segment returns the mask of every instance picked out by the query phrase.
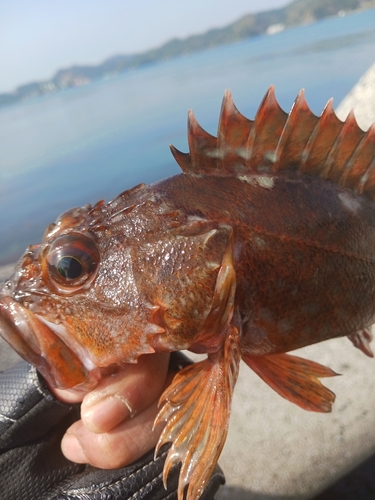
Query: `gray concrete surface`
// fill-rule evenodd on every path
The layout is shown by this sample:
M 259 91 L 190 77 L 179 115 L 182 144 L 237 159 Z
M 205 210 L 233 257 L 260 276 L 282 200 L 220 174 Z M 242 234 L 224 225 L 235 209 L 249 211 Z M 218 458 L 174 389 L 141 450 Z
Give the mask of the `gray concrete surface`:
M 274 392 L 243 364 L 235 393 L 228 439 L 220 460 L 227 477 L 227 483 L 217 496 L 218 500 L 230 499 L 235 500 L 249 499 L 256 500 L 299 500 L 313 498 L 334 483 L 333 489 L 327 490 L 319 496 L 319 500 L 346 499 L 370 500 L 375 497 L 374 467 L 375 439 L 375 360 L 366 357 L 345 338 L 332 340 L 300 350 L 296 354 L 329 366 L 343 376 L 323 380 L 325 384 L 335 392 L 337 397 L 331 414 L 319 414 L 307 412 L 284 400 Z M 344 120 L 350 106 L 355 108 L 358 122 L 365 130 L 375 118 L 375 64 L 338 108 L 338 115 Z M 18 357 L 0 340 L 0 368 L 4 369 L 14 363 Z M 0 281 L 11 272 L 9 267 L 0 271 Z M 345 475 L 354 469 L 353 474 Z M 357 465 L 365 463 L 356 470 Z
M 373 431 L 375 427 L 375 362 L 353 348 L 347 339 L 338 339 L 300 350 L 298 355 L 329 366 L 343 376 L 324 380 L 324 384 L 336 393 L 337 398 L 331 414 L 318 414 L 303 411 L 277 395 L 243 365 L 241 375 L 235 395 L 229 437 L 220 462 L 228 476 L 227 490 L 223 490 L 217 498 L 235 499 L 248 498 L 259 500 L 288 499 L 307 499 L 315 496 L 375 452 L 375 437 Z

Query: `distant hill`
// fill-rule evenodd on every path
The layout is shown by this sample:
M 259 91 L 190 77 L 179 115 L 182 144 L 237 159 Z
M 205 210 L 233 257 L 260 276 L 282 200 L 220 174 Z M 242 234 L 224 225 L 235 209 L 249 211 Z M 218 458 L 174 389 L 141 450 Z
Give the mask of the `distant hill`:
M 88 84 L 95 80 L 111 77 L 125 71 L 149 64 L 202 50 L 219 45 L 234 42 L 262 34 L 272 34 L 292 26 L 310 23 L 326 17 L 340 15 L 357 10 L 375 7 L 375 0 L 295 0 L 283 8 L 265 11 L 260 13 L 245 15 L 237 21 L 223 28 L 212 29 L 202 34 L 190 36 L 184 39 L 176 38 L 171 40 L 159 47 L 138 54 L 128 55 L 117 55 L 106 60 L 98 65 L 74 66 L 58 71 L 51 80 L 30 83 L 19 87 L 14 92 L 0 94 L 0 106 L 14 103 L 18 101 L 52 93 L 64 89 Z

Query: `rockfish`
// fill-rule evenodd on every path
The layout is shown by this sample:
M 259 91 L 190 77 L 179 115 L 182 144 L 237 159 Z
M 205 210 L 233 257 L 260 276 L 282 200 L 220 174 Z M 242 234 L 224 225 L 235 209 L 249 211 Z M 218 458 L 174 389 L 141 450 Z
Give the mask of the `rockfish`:
M 348 336 L 355 345 L 371 356 L 369 327 L 375 320 L 375 126 L 363 133 L 351 113 L 343 124 L 336 116 L 330 100 L 319 118 L 311 113 L 301 90 L 289 114 L 280 109 L 271 86 L 263 100 L 253 122 L 240 114 L 227 91 L 221 109 L 217 138 L 203 131 L 190 111 L 188 123 L 189 154 L 170 148 L 183 173 L 150 185 L 141 184 L 121 194 L 112 201 L 68 210 L 47 228 L 41 244 L 29 246 L 12 275 L 0 288 L 0 333 L 21 356 L 36 366 L 52 387 L 69 388 L 79 385 L 91 389 L 102 376 L 119 366 L 136 361 L 140 355 L 185 349 L 207 354 L 207 358 L 180 371 L 161 397 L 161 408 L 155 423 L 166 422 L 155 452 L 166 442 L 172 443 L 164 467 L 164 481 L 172 465 L 182 462 L 178 498 L 198 499 L 213 470 L 226 439 L 232 397 L 241 359 L 280 395 L 307 410 L 329 412 L 335 395 L 318 380 L 336 374 L 326 366 L 285 353 L 298 348 L 339 336 Z

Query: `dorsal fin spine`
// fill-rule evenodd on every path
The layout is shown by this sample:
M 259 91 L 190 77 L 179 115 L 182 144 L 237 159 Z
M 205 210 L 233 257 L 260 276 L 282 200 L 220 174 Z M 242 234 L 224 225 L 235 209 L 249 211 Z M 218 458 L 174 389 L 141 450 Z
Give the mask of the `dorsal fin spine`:
M 365 183 L 369 175 L 369 169 L 371 164 L 375 157 L 375 123 L 364 134 L 357 145 L 347 163 L 340 180 L 340 184 L 341 186 L 355 189 L 357 187 L 358 193 L 362 192 Z
M 309 110 L 305 97 L 303 88 L 299 93 L 288 116 L 276 150 L 277 161 L 274 167 L 274 171 L 285 170 L 297 170 L 298 166 L 301 162 L 301 155 L 316 124 L 319 119 Z
M 364 175 L 365 177 L 366 178 L 361 177 L 361 182 L 359 186 L 360 192 L 359 190 L 357 191 L 361 194 L 367 195 L 370 199 L 374 199 L 375 197 L 375 155 Z
M 269 154 L 276 150 L 277 143 L 285 124 L 288 115 L 280 107 L 276 100 L 273 85 L 268 90 L 261 103 L 255 116 L 254 122 L 245 148 L 250 152 L 247 156 L 247 164 L 250 170 L 255 172 L 260 170 L 264 171 L 264 167 L 270 166 L 270 169 L 274 162 L 274 154 Z
M 364 175 L 361 181 L 357 187 L 356 185 L 355 191 L 359 194 L 363 195 L 375 201 L 375 159 L 369 166 L 367 171 Z
M 343 124 L 339 133 L 333 143 L 325 162 L 324 169 L 322 173 L 322 177 L 333 181 L 339 183 L 342 176 L 345 173 L 346 167 L 353 153 L 364 135 L 364 133 L 358 126 L 353 111 L 351 111 Z
M 226 172 L 228 165 L 233 167 L 237 164 L 243 164 L 246 160 L 248 151 L 245 145 L 250 132 L 252 128 L 253 122 L 242 115 L 234 104 L 231 93 L 228 89 L 224 94 L 219 121 L 218 130 L 218 144 L 219 160 L 221 168 Z M 231 173 L 229 168 L 228 174 Z
M 214 170 L 217 166 L 215 160 L 218 154 L 215 154 L 217 150 L 217 138 L 208 133 L 200 126 L 195 117 L 193 112 L 190 110 L 188 114 L 188 140 L 192 167 L 195 172 L 199 172 L 202 167 L 202 163 Z
M 329 99 L 308 140 L 305 148 L 302 154 L 302 161 L 300 171 L 304 173 L 313 173 L 319 176 L 324 169 L 324 165 L 330 149 L 327 144 L 334 142 L 341 129 L 342 123 L 337 117 L 333 109 L 333 99 Z
M 313 114 L 305 101 L 304 91 L 300 91 L 289 114 L 285 113 L 277 103 L 274 93 L 274 88 L 270 87 L 258 109 L 254 121 L 249 120 L 240 113 L 234 104 L 229 90 L 225 93 L 220 116 L 217 138 L 207 133 L 197 122 L 192 112 L 189 112 L 188 129 L 189 154 L 184 154 L 171 145 L 171 151 L 184 173 L 191 175 L 205 175 L 243 177 L 260 174 L 264 175 L 283 176 L 287 171 L 289 175 L 308 175 L 327 179 L 375 201 L 375 124 L 365 133 L 358 126 L 353 113 L 349 114 L 345 122 L 341 122 L 335 114 L 331 99 L 327 104 L 320 117 Z
M 173 156 L 183 172 L 188 173 L 192 171 L 191 158 L 189 153 L 184 153 L 180 151 L 172 145 L 170 144 L 169 146 Z

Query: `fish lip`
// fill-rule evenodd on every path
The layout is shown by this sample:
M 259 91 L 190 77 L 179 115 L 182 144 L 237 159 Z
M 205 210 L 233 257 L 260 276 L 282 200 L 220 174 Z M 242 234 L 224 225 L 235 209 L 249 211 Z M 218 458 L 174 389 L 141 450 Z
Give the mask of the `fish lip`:
M 56 333 L 57 328 L 51 329 L 52 323 L 45 321 L 39 316 L 30 311 L 8 295 L 0 293 L 0 334 L 21 357 L 35 366 L 50 386 L 64 389 L 74 387 L 78 385 L 82 387 L 86 384 L 93 388 L 94 384 L 92 378 L 88 383 L 90 368 L 86 368 L 78 356 Z
M 40 356 L 41 352 L 35 337 L 34 333 L 30 327 L 24 308 L 17 302 L 8 295 L 0 295 L 0 334 L 16 351 L 19 355 L 28 361 L 33 362 L 29 357 L 33 358 L 33 355 Z
M 46 326 L 55 336 L 78 356 L 83 365 L 88 370 L 86 371 L 91 371 L 97 368 L 97 366 L 90 358 L 85 348 L 82 348 L 78 342 L 72 341 L 72 337 L 67 329 L 61 324 L 52 323 L 42 316 L 38 314 L 33 315 Z

